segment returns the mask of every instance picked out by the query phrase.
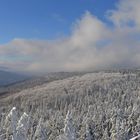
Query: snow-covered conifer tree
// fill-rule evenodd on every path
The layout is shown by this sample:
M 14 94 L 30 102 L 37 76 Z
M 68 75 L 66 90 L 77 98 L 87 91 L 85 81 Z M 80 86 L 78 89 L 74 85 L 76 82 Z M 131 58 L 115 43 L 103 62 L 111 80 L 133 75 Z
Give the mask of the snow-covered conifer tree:
M 64 134 L 67 138 L 69 140 L 75 140 L 76 139 L 75 136 L 75 129 L 73 125 L 72 115 L 69 110 L 66 116 L 65 122 L 64 133 Z
M 18 122 L 17 127 L 17 129 L 16 136 L 18 140 L 27 140 L 27 134 L 29 127 L 28 129 L 29 123 L 29 116 L 25 113 L 23 113 L 23 114 Z
M 13 140 L 17 140 L 16 134 L 16 130 L 18 118 L 16 107 L 13 107 L 9 114 L 7 115 L 5 125 L 7 125 L 10 121 L 10 126 L 7 126 L 11 128 L 7 128 L 7 129 L 11 129 L 12 133 L 12 138 Z
M 86 125 L 86 131 L 85 138 L 86 136 L 85 140 L 94 140 L 92 134 L 91 133 L 91 129 L 87 123 Z
M 75 129 L 73 125 L 72 114 L 71 115 L 70 111 L 68 111 L 65 119 L 65 126 L 63 132 L 64 130 L 64 134 L 59 136 L 57 139 L 60 140 L 76 140 L 76 138 Z
M 47 134 L 46 130 L 43 125 L 42 118 L 39 120 L 39 122 L 37 126 L 36 131 L 34 135 L 34 138 L 32 139 L 37 140 L 47 140 L 48 138 L 47 139 Z

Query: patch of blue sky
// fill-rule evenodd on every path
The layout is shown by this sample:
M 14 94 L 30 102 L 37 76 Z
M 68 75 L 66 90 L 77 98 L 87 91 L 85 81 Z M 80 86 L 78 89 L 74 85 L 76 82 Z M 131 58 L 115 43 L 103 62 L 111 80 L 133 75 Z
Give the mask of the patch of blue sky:
M 105 17 L 106 11 L 110 10 L 115 8 L 116 0 L 109 0 L 105 1 L 101 0 L 51 0 L 21 0 L 23 1 L 17 0 L 1 0 L 0 7 L 0 44 L 3 44 L 8 42 L 14 39 L 14 38 L 35 39 L 54 39 L 61 36 L 68 36 L 71 32 L 72 25 L 87 11 L 94 15 L 110 26 L 111 26 L 111 22 Z

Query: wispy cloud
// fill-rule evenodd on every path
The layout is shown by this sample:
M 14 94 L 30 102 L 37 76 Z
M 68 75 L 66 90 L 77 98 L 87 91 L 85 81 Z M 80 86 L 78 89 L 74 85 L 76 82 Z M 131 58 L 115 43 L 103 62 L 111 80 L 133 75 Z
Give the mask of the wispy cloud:
M 105 23 L 89 12 L 86 12 L 80 19 L 75 22 L 73 29 L 70 36 L 51 41 L 47 40 L 46 41 L 34 40 L 15 39 L 12 41 L 4 45 L 0 45 L 0 55 L 4 56 L 5 60 L 0 58 L 0 66 L 9 66 L 13 69 L 20 70 L 18 71 L 33 72 L 63 71 L 77 71 L 101 69 L 105 68 L 134 67 L 139 67 L 140 65 L 140 11 L 139 7 L 140 1 L 138 0 L 121 0 L 117 5 L 116 10 L 107 11 L 107 15 L 108 19 L 113 23 L 113 27 L 110 27 Z M 17 60 L 13 59 L 13 57 Z

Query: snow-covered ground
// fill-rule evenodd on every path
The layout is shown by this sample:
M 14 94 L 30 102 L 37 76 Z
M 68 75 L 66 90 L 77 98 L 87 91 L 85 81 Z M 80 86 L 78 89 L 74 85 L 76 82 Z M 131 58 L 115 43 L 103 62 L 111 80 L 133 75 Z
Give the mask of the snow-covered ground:
M 66 79 L 60 80 L 55 81 L 24 90 L 13 95 L 7 97 L 0 100 L 0 110 L 1 114 L 0 121 L 0 130 L 1 140 L 7 139 L 11 137 L 17 137 L 17 133 L 23 136 L 23 139 L 34 140 L 34 139 L 41 140 L 99 140 L 128 140 L 138 135 L 140 131 L 140 73 L 130 72 L 123 73 L 121 72 L 99 72 L 97 73 L 88 73 L 84 75 L 74 76 Z M 15 126 L 10 122 L 14 119 L 9 119 L 7 124 L 7 117 L 10 111 L 14 107 L 16 107 L 17 114 L 15 118 L 16 127 L 12 128 L 11 127 Z M 27 126 L 21 121 L 24 117 L 28 117 L 27 121 L 29 125 Z M 24 126 L 26 126 L 26 130 L 24 130 Z

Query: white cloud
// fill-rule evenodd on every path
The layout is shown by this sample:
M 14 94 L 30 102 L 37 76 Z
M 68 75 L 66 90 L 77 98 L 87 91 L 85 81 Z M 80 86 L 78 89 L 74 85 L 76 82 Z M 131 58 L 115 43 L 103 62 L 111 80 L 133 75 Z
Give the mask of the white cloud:
M 140 1 L 138 0 L 120 0 L 116 7 L 117 7 L 117 10 L 112 10 L 108 11 L 109 17 L 113 22 L 116 26 L 121 27 L 133 26 L 138 27 L 140 24 L 140 11 L 139 7 L 140 5 Z
M 74 25 L 71 35 L 68 37 L 55 40 L 51 41 L 27 40 L 21 39 L 15 39 L 7 44 L 3 45 L 0 45 L 0 66 L 8 66 L 12 68 L 20 71 L 31 72 L 37 72 L 60 71 L 75 71 L 92 70 L 108 68 L 131 67 L 140 67 L 140 32 L 139 28 L 140 20 L 140 12 L 139 8 L 140 2 L 139 0 L 121 0 L 117 6 L 117 9 L 108 12 L 108 17 L 114 25 L 113 27 L 109 27 L 102 21 L 87 11 Z M 1 59 L 3 55 L 5 59 Z

